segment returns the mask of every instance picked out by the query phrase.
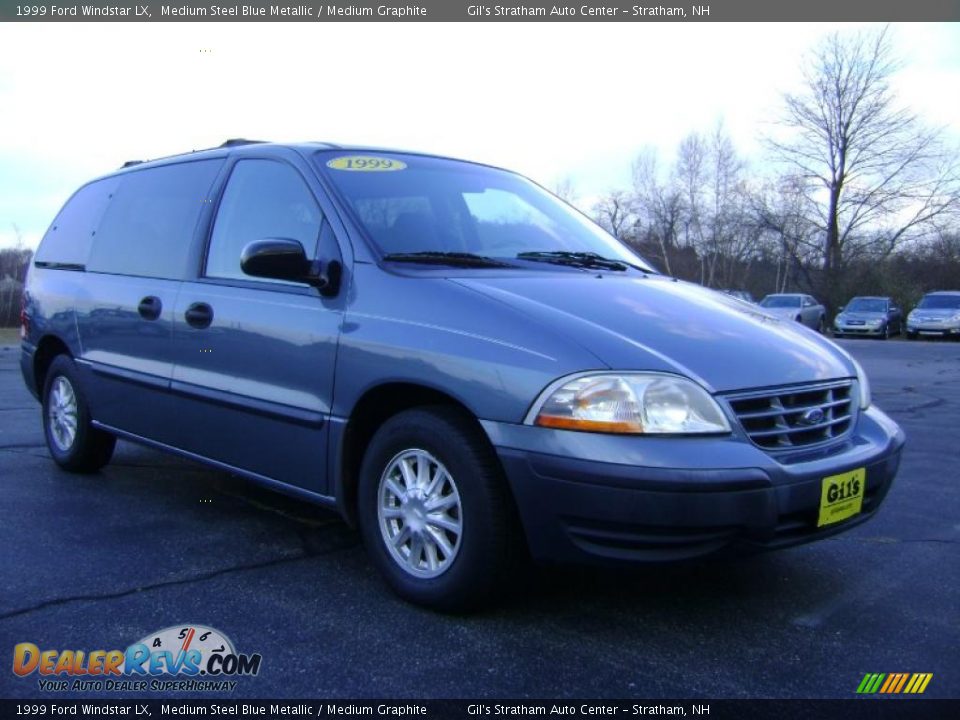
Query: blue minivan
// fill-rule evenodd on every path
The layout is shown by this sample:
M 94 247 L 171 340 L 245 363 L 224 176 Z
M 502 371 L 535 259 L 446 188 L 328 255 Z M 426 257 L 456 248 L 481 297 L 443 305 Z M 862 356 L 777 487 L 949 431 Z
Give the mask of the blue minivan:
M 539 561 L 654 562 L 795 545 L 852 528 L 876 513 L 897 471 L 905 436 L 872 402 L 867 377 L 850 355 L 816 333 L 745 302 L 663 274 L 568 205 L 520 175 L 493 167 L 429 155 L 312 143 L 292 145 L 229 141 L 219 148 L 128 166 L 79 188 L 56 217 L 37 251 L 24 294 L 21 372 L 40 402 L 47 445 L 55 462 L 71 472 L 94 472 L 109 462 L 117 437 L 171 451 L 336 510 L 358 527 L 372 558 L 394 590 L 408 600 L 444 610 L 476 606 L 505 584 L 509 571 L 529 556 Z

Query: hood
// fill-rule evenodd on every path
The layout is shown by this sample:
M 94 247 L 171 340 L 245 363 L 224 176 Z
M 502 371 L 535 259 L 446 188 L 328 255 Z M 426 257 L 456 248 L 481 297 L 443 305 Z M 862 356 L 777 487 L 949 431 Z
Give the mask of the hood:
M 955 315 L 960 315 L 960 308 L 916 308 L 910 313 L 914 318 L 923 317 L 942 319 L 953 317 Z
M 460 277 L 450 280 L 518 309 L 539 325 L 565 335 L 568 341 L 583 346 L 614 370 L 654 370 L 676 373 L 695 379 L 711 391 L 718 392 L 853 377 L 856 371 L 845 352 L 831 342 L 790 319 L 781 320 L 759 307 L 696 285 L 658 276 L 645 277 L 604 274 L 543 273 L 537 274 Z

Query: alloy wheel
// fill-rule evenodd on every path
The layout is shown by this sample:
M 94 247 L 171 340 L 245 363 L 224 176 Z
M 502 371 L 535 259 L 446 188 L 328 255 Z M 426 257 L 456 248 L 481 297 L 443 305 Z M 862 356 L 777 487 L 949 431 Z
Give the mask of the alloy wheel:
M 78 404 L 75 392 L 70 382 L 63 376 L 58 376 L 54 380 L 50 390 L 50 396 L 48 404 L 48 416 L 53 441 L 59 450 L 66 452 L 73 446 L 76 437 L 78 425 Z
M 463 530 L 461 499 L 454 479 L 445 466 L 429 452 L 421 449 L 408 449 L 399 453 L 389 462 L 380 479 L 378 493 L 378 520 L 382 539 L 391 556 L 400 568 L 411 575 L 420 578 L 435 578 L 448 570 L 459 552 Z

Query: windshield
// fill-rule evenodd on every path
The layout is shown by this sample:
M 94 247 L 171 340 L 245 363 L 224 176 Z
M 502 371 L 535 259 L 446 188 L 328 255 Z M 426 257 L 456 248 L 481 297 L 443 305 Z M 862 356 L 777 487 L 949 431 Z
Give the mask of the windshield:
M 800 307 L 801 303 L 801 300 L 799 296 L 791 296 L 775 295 L 773 296 L 768 296 L 761 302 L 761 306 L 767 308 L 789 308 Z
M 410 260 L 409 254 L 452 254 L 516 260 L 523 254 L 536 253 L 539 257 L 526 256 L 519 258 L 526 263 L 553 259 L 568 265 L 583 259 L 577 255 L 596 256 L 636 266 L 652 272 L 648 263 L 575 210 L 529 180 L 509 172 L 457 161 L 395 153 L 354 153 L 325 151 L 316 155 L 317 165 L 338 191 L 362 227 L 384 256 Z M 539 254 L 560 254 L 555 259 Z
M 960 309 L 960 295 L 926 295 L 917 307 L 923 309 Z
M 853 298 L 844 310 L 850 312 L 883 313 L 887 312 L 887 303 L 884 299 L 870 298 Z

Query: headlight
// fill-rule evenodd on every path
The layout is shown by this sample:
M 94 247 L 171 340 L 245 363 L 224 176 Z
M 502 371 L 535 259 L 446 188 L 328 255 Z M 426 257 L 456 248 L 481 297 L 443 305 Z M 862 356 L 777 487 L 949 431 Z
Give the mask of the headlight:
M 855 368 L 859 387 L 860 399 L 860 410 L 866 410 L 871 404 L 872 400 L 869 382 L 866 374 L 864 370 L 857 360 L 848 354 L 848 356 Z
M 835 321 L 835 325 L 839 325 L 844 322 L 845 322 L 846 318 L 843 314 L 840 314 L 836 316 Z
M 869 325 L 872 327 L 879 327 L 882 325 L 883 321 L 882 319 L 874 319 L 869 321 Z
M 596 373 L 551 385 L 535 403 L 527 419 L 528 424 L 561 429 L 620 434 L 706 434 L 730 432 L 730 426 L 716 401 L 701 387 L 682 377 L 656 373 L 618 374 Z
M 951 317 L 951 321 L 954 322 L 960 322 L 960 313 L 958 313 Z

